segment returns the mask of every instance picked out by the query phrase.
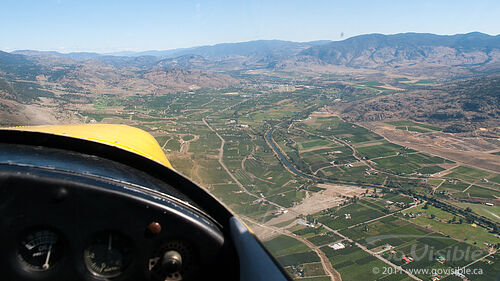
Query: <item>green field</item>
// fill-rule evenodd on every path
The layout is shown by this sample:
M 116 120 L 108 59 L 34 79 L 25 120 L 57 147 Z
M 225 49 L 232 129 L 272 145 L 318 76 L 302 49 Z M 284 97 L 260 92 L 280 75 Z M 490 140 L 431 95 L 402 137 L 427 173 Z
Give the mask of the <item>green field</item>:
M 318 221 L 328 226 L 333 229 L 342 229 L 363 222 L 379 217 L 384 215 L 384 213 L 376 209 L 363 204 L 358 202 L 359 203 L 353 203 L 346 206 L 339 207 L 331 209 L 315 214 L 316 217 L 318 217 Z
M 295 239 L 288 236 L 281 235 L 273 239 L 265 242 L 264 241 L 264 245 L 277 257 L 306 252 L 310 249 L 306 245 L 299 241 Z
M 341 275 L 343 280 L 378 280 L 386 276 L 381 273 L 374 273 L 373 268 L 377 267 L 382 269 L 386 264 L 357 247 L 348 245 L 345 249 L 337 250 L 336 251 L 326 246 L 322 247 L 321 249 L 329 259 L 332 265 Z
M 318 134 L 327 137 L 336 137 L 342 140 L 353 143 L 357 143 L 383 139 L 382 137 L 374 133 L 369 130 L 357 125 L 344 121 L 337 117 L 315 117 L 312 122 L 310 121 L 305 121 L 296 125 L 300 128 L 303 128 L 307 131 L 314 134 Z
M 423 174 L 427 174 L 431 175 L 445 170 L 445 169 L 439 166 L 433 165 L 431 166 L 426 166 L 421 168 L 417 170 L 417 172 Z
M 341 233 L 362 244 L 371 249 L 373 249 L 384 245 L 399 246 L 414 240 L 416 237 L 425 236 L 430 232 L 427 229 L 413 225 L 407 221 L 394 216 L 390 216 L 365 225 L 361 225 L 353 228 L 342 230 Z
M 494 174 L 481 170 L 464 166 L 460 166 L 453 169 L 452 172 L 445 176 L 448 178 L 455 178 L 467 181 L 469 182 L 480 181 L 484 178 L 494 177 Z
M 428 205 L 426 210 L 423 205 L 421 205 L 410 210 L 403 212 L 406 214 L 411 213 L 418 214 L 422 213 L 428 215 L 426 216 L 434 215 L 436 218 L 444 220 L 449 220 L 456 216 L 448 212 L 446 212 L 442 210 L 431 205 Z
M 360 154 L 368 159 L 372 159 L 372 158 L 389 156 L 398 154 L 399 153 L 406 153 L 415 152 L 414 150 L 406 148 L 405 147 L 390 143 L 386 142 L 385 143 L 378 145 L 359 147 L 358 146 L 357 150 Z
M 391 125 L 400 127 L 404 126 L 419 127 L 435 131 L 440 131 L 443 129 L 438 127 L 422 123 L 418 123 L 418 122 L 402 120 L 403 121 L 392 121 L 384 122 Z
M 439 218 L 436 214 L 436 218 L 432 219 L 431 215 L 437 211 L 430 207 L 426 210 L 420 208 L 421 214 L 415 218 L 410 219 L 411 222 L 424 227 L 430 227 L 430 229 L 443 233 L 472 245 L 477 245 L 477 247 L 484 247 L 484 243 L 489 243 L 494 244 L 498 243 L 498 239 L 493 234 L 488 232 L 486 229 L 468 224 L 464 223 L 450 223 L 439 220 L 442 217 L 449 218 L 454 215 L 443 211 L 439 211 Z
M 185 141 L 189 141 L 194 139 L 196 137 L 192 135 L 184 135 L 186 136 L 182 136 L 182 140 Z
M 278 256 L 277 258 L 281 265 L 285 267 L 287 266 L 294 265 L 305 264 L 303 263 L 319 262 L 320 260 L 316 253 L 312 251 L 308 251 L 308 252 L 297 253 L 286 255 Z
M 367 82 L 362 82 L 356 83 L 360 85 L 371 86 L 384 86 L 385 84 L 381 82 L 375 81 L 365 81 Z
M 438 186 L 445 180 L 440 179 L 429 179 L 428 178 L 427 183 L 434 186 Z
M 467 189 L 467 193 L 469 193 L 471 197 L 477 197 L 491 199 L 495 199 L 499 197 L 500 197 L 500 192 L 498 191 L 485 188 L 473 185 L 468 191 Z
M 325 233 L 308 238 L 307 239 L 315 245 L 317 246 L 321 246 L 327 244 L 337 241 L 341 239 L 341 237 L 332 233 L 328 232 L 329 233 Z
M 433 84 L 437 83 L 437 79 L 422 79 L 424 80 L 419 80 L 413 84 Z
M 329 141 L 323 139 L 319 139 L 317 140 L 310 141 L 299 143 L 298 145 L 301 150 L 305 150 L 317 147 L 330 146 L 333 144 Z
M 321 263 L 308 263 L 310 264 L 305 264 L 304 267 L 305 276 L 320 276 L 325 274 L 323 267 Z
M 480 215 L 488 218 L 492 220 L 500 223 L 500 206 L 488 206 L 484 204 L 461 203 L 460 203 L 453 203 L 456 205 L 462 208 L 471 208 L 473 212 Z
M 400 174 L 414 174 L 412 173 L 431 174 L 436 173 L 441 171 L 445 169 L 438 166 L 430 164 L 442 164 L 448 162 L 448 161 L 442 158 L 422 153 L 408 153 L 406 154 L 400 154 L 396 156 L 389 157 L 376 159 L 373 159 L 374 163 L 375 161 L 379 167 Z

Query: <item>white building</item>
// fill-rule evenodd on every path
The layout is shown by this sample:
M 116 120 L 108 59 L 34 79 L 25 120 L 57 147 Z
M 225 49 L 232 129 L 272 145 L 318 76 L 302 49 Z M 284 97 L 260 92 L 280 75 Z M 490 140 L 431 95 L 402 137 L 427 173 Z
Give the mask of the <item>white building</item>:
M 336 242 L 338 243 L 334 243 L 327 245 L 331 248 L 335 250 L 337 250 L 344 249 L 345 247 L 345 245 L 341 242 Z

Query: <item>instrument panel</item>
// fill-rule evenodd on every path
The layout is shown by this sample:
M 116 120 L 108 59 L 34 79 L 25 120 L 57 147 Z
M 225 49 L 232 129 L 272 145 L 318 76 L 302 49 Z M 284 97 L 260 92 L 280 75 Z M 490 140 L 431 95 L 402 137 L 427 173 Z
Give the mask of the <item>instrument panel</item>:
M 209 276 L 218 276 L 219 281 L 227 279 L 220 272 L 220 268 L 235 268 L 235 262 L 227 253 L 232 251 L 227 245 L 221 226 L 192 202 L 179 199 L 179 191 L 165 183 L 160 184 L 145 174 L 109 160 L 90 157 L 50 149 L 38 150 L 32 147 L 10 148 L 0 146 L 0 215 L 0 229 L 7 229 L 0 234 L 0 269 L 4 280 L 195 280 Z M 44 163 L 22 163 L 19 153 L 42 156 Z M 61 163 L 69 160 L 64 158 L 78 158 L 77 165 L 65 170 Z M 134 175 L 134 180 L 124 180 L 127 170 Z M 227 270 L 227 277 L 233 275 L 235 271 Z M 9 153 L 17 157 L 5 157 Z M 98 170 L 99 174 L 90 171 Z

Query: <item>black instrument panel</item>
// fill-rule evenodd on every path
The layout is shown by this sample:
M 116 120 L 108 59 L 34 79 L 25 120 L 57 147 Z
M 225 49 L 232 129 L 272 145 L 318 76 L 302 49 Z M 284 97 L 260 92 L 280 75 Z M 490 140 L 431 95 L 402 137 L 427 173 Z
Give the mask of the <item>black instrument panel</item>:
M 234 275 L 235 271 L 227 268 L 235 268 L 235 262 L 228 253 L 229 249 L 224 230 L 213 218 L 193 202 L 188 201 L 178 186 L 174 187 L 131 167 L 105 159 L 56 149 L 7 144 L 0 144 L 0 229 L 5 230 L 0 233 L 0 269 L 3 275 L 2 280 L 196 280 L 201 277 L 214 276 L 222 280 Z M 225 267 L 226 277 L 221 275 L 221 266 Z

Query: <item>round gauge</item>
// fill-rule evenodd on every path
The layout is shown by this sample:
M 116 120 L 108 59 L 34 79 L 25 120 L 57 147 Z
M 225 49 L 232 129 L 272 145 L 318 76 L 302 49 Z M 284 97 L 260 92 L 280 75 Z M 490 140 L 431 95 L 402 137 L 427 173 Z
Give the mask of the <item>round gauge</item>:
M 61 245 L 58 235 L 53 231 L 41 229 L 30 232 L 24 236 L 18 248 L 18 257 L 27 268 L 27 269 L 39 271 L 46 271 L 52 268 L 61 256 Z
M 117 233 L 107 232 L 97 236 L 92 242 L 84 251 L 84 258 L 86 266 L 92 274 L 102 277 L 115 277 L 121 274 L 128 265 L 131 259 L 131 246 L 128 239 Z

